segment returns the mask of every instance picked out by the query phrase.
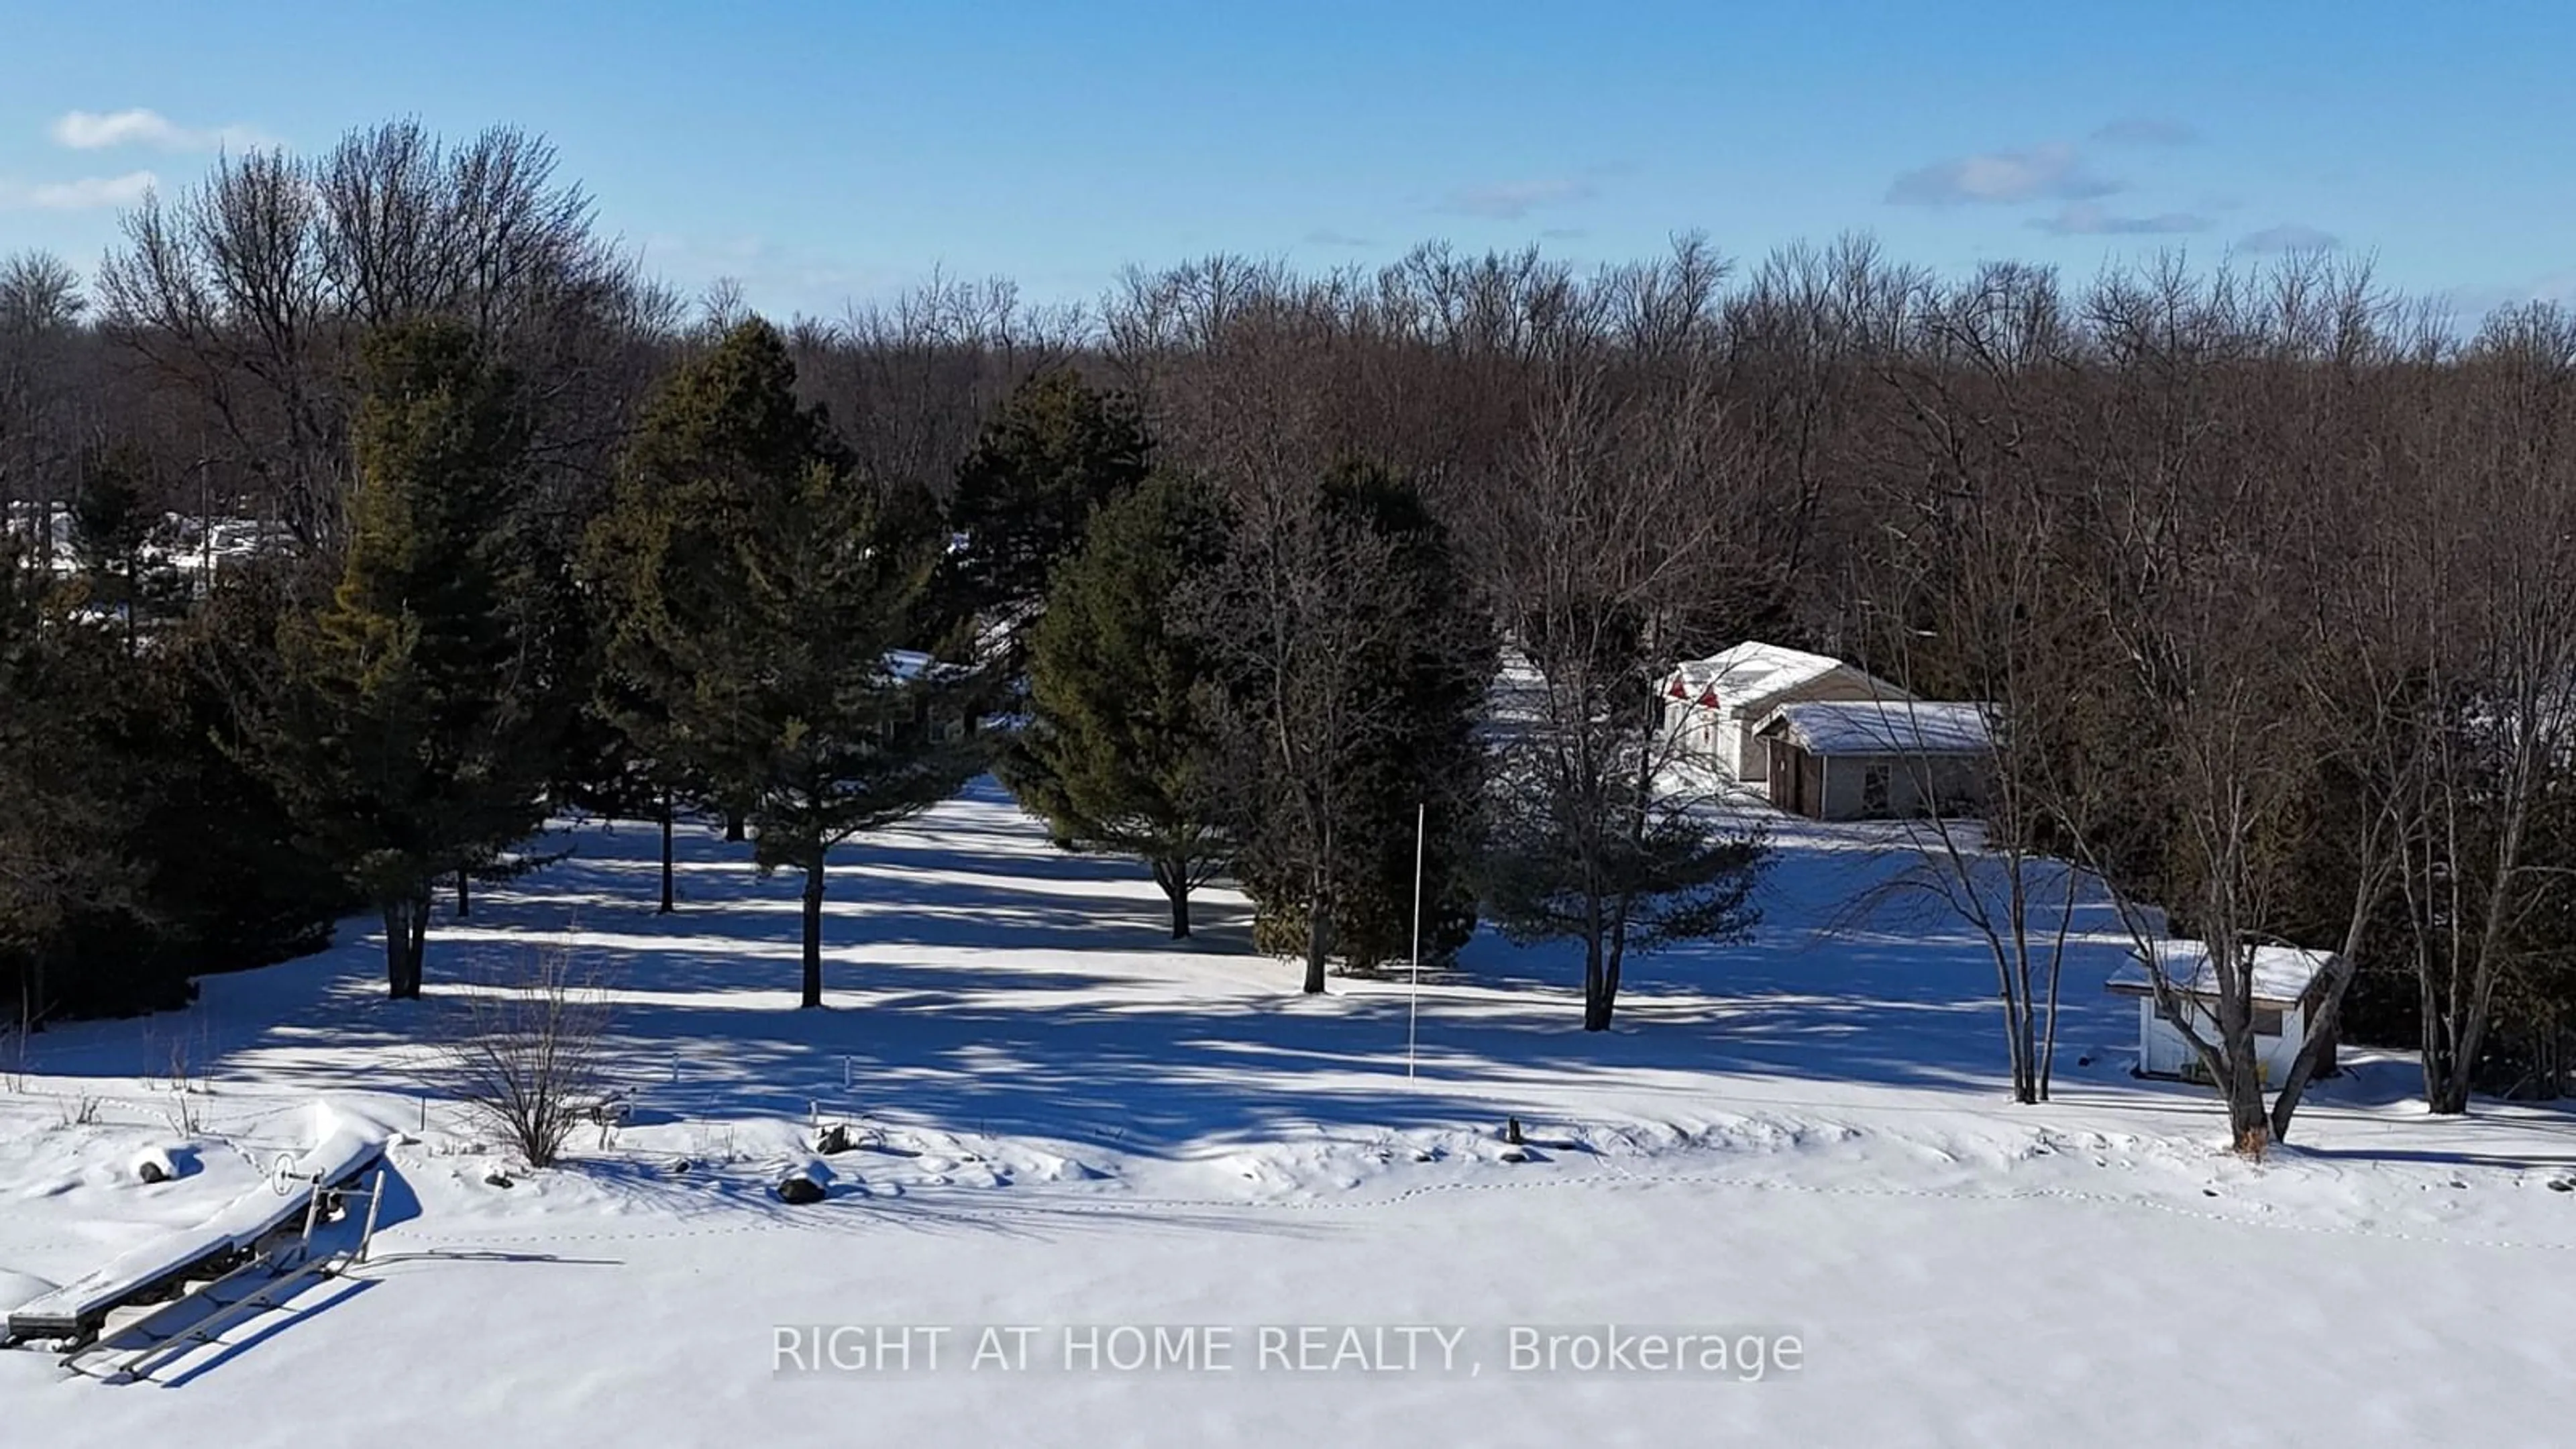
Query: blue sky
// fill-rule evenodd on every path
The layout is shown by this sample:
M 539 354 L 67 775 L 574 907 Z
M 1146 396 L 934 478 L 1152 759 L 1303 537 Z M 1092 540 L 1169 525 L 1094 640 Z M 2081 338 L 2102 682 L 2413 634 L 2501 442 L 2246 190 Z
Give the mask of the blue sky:
M 2576 293 L 2576 3 L 1999 4 L 1348 4 L 804 4 L 442 0 L 434 5 L 0 2 L 0 252 L 46 246 L 87 269 L 115 236 L 116 204 L 147 183 L 185 185 L 224 143 L 321 147 L 350 126 L 406 114 L 453 133 L 504 120 L 546 133 L 597 199 L 601 221 L 684 287 L 734 275 L 764 310 L 831 312 L 925 276 L 1007 274 L 1043 300 L 1093 297 L 1123 267 L 1227 251 L 1315 266 L 1382 262 L 1431 237 L 1475 249 L 1531 243 L 1580 264 L 1643 255 L 1693 228 L 1747 260 L 1786 242 L 1867 230 L 1898 257 L 1950 270 L 2009 256 L 2088 275 L 2109 261 L 2179 247 L 2199 261 L 2302 242 L 2374 258 L 2383 280 L 2479 312 L 2501 300 Z

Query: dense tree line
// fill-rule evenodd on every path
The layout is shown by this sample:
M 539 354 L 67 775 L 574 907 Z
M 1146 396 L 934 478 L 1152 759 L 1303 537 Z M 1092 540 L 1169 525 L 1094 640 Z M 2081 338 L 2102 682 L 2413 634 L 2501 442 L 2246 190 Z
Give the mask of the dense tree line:
M 1608 1025 L 1630 957 L 1665 941 L 1743 931 L 1760 850 L 1673 790 L 1651 684 L 1666 664 L 1754 636 L 1850 657 L 1921 692 L 1994 704 L 2013 842 L 2070 859 L 2215 945 L 2228 988 L 2204 1060 L 2248 1144 L 2286 1131 L 2303 1083 L 2260 1080 L 2242 948 L 2268 941 L 2337 948 L 2352 969 L 2331 1000 L 2351 1033 L 2423 1046 L 2428 1100 L 2459 1111 L 2471 1089 L 2562 1090 L 2569 1018 L 2571 603 L 2576 597 L 2576 318 L 2529 306 L 2463 329 L 2313 258 L 2250 274 L 2155 264 L 2078 284 L 2018 265 L 1936 277 L 1850 239 L 1735 266 L 1692 237 L 1659 258 L 1582 274 L 1532 252 L 1468 255 L 1429 245 L 1384 268 L 1313 274 L 1228 257 L 1130 273 L 1091 309 L 1031 308 L 1006 284 L 938 283 L 840 318 L 763 324 L 725 290 L 686 308 L 602 239 L 541 141 L 504 129 L 455 146 L 400 124 L 357 133 L 317 159 L 252 152 L 139 212 L 94 278 L 40 256 L 0 264 L 0 493 L 13 541 L 0 621 L 0 953 L 28 1013 L 152 1004 L 189 970 L 291 950 L 360 903 L 416 944 L 433 887 L 529 867 L 544 808 L 570 801 L 661 820 L 728 819 L 807 885 L 806 999 L 819 999 L 820 860 L 835 840 L 921 807 L 989 763 L 1065 845 L 1137 857 L 1188 932 L 1191 890 L 1223 871 L 1253 892 L 1261 941 L 1323 973 L 1409 957 L 1418 818 L 1428 957 L 1453 949 L 1477 920 L 1582 947 L 1589 1025 Z

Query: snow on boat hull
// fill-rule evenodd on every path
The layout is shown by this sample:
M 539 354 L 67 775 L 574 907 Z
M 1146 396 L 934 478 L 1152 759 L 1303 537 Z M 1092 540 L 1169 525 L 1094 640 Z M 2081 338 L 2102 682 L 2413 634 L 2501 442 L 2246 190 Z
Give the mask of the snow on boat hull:
M 114 1307 L 149 1296 L 188 1279 L 210 1263 L 248 1250 L 307 1210 L 307 1193 L 281 1195 L 265 1184 L 239 1196 L 203 1222 L 144 1243 L 89 1274 L 14 1309 L 7 1316 L 8 1337 L 17 1340 L 79 1338 L 94 1333 Z M 333 1188 L 349 1185 L 382 1157 L 385 1137 L 360 1125 L 337 1122 L 325 1109 L 323 1140 L 296 1160 L 291 1173 L 298 1180 Z

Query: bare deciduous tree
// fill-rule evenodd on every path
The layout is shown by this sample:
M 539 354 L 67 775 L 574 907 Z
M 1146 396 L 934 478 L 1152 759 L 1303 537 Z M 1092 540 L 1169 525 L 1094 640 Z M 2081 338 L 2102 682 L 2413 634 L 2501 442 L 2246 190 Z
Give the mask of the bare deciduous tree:
M 2564 869 L 2544 851 L 2543 819 L 2571 792 L 2570 767 L 2576 764 L 2576 422 L 2566 393 L 2576 362 L 2576 316 L 2536 306 L 2496 318 L 2446 383 L 2464 395 L 2438 414 L 2444 425 L 2415 440 L 2443 505 L 2413 522 L 2420 573 L 2411 580 L 2438 625 L 2415 634 L 2423 785 L 2397 877 L 2418 985 L 2425 1098 L 2436 1113 L 2463 1113 L 2483 1059 L 2496 993 L 2529 941 L 2528 924 L 2568 887 Z
M 1664 728 L 1657 683 L 1683 641 L 1709 629 L 1710 572 L 1725 578 L 1733 558 L 1727 505 L 1737 479 L 1714 398 L 1697 385 L 1622 395 L 1599 368 L 1574 358 L 1539 405 L 1522 464 L 1508 486 L 1489 494 L 1478 543 L 1522 669 L 1507 672 L 1499 713 L 1488 900 L 1505 930 L 1522 939 L 1574 938 L 1584 947 L 1584 1029 L 1605 1031 L 1612 1022 L 1628 956 L 1680 941 L 1737 937 L 1756 920 L 1749 893 L 1763 854 L 1758 833 L 1715 816 L 1714 783 L 1685 738 Z
M 22 530 L 31 545 L 21 560 L 46 571 L 52 567 L 52 509 L 69 494 L 68 478 L 82 445 L 77 417 L 85 380 L 75 368 L 86 305 L 76 274 L 52 254 L 31 251 L 0 258 L 0 538 Z M 17 516 L 20 503 L 34 506 L 28 518 Z
M 198 401 L 275 508 L 279 525 L 306 550 L 336 539 L 349 478 L 348 431 L 357 340 L 365 330 L 408 317 L 436 316 L 468 325 L 535 386 L 538 460 L 595 479 L 642 382 L 629 345 L 669 321 L 668 298 L 639 278 L 633 262 L 592 231 L 588 195 L 555 177 L 556 155 L 540 137 L 499 126 L 452 147 L 407 120 L 353 132 L 315 158 L 258 150 L 220 159 L 200 184 L 169 198 L 153 193 L 123 218 L 125 241 L 99 273 L 102 318 L 111 333 L 169 387 Z
M 1886 704 L 1882 718 L 1924 817 L 1912 835 L 1920 863 L 1893 879 L 1891 889 L 1921 891 L 1976 933 L 1996 968 L 2015 1101 L 2040 1102 L 2049 1096 L 2064 964 L 2086 872 L 2043 853 L 2049 840 L 2088 835 L 2107 794 L 2102 776 L 2117 760 L 2082 747 L 2077 716 L 2103 660 L 2080 602 L 2067 587 L 2069 517 L 2041 438 L 2049 431 L 2049 378 L 2072 344 L 2053 278 L 2020 268 L 1996 267 L 1918 304 L 1912 345 L 1882 358 L 1880 374 L 1903 451 L 1881 490 L 1884 576 L 1864 597 L 1872 662 L 1886 661 L 1881 672 L 1977 705 L 1991 751 L 1973 821 L 1952 806 L 1958 760 L 1911 700 Z

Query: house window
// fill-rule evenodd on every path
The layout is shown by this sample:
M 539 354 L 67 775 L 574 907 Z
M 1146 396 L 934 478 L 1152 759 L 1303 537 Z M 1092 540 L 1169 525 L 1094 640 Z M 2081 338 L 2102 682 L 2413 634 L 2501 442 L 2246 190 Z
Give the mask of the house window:
M 1862 803 L 1864 814 L 1883 815 L 1888 812 L 1890 801 L 1890 771 L 1885 765 L 1873 765 L 1864 768 L 1862 787 Z

